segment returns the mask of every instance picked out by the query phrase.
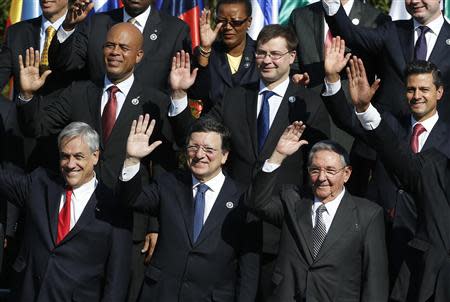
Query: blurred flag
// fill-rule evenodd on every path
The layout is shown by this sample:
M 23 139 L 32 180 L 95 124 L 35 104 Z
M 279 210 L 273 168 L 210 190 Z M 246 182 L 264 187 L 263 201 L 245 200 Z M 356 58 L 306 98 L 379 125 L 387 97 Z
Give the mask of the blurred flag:
M 445 2 L 443 4 L 444 8 L 443 6 L 443 11 L 444 15 L 447 20 L 448 23 L 450 19 L 450 0 L 445 0 Z
M 38 17 L 41 13 L 39 2 L 39 0 L 12 0 L 11 3 L 9 14 L 6 27 L 15 23 L 25 20 L 33 18 Z
M 252 23 L 250 28 L 248 32 L 251 37 L 256 40 L 257 37 L 260 31 L 265 25 L 272 24 L 278 24 L 279 9 L 281 5 L 281 0 L 252 0 Z
M 100 12 L 104 12 L 118 8 L 123 6 L 122 1 L 120 0 L 94 0 L 94 9 L 96 13 Z
M 302 7 L 318 1 L 319 0 L 283 0 L 281 6 L 279 16 L 279 23 L 285 25 L 288 23 L 290 15 L 291 15 L 292 11 L 296 8 Z
M 192 46 L 194 48 L 200 44 L 199 24 L 199 20 L 201 12 L 203 8 L 203 0 L 156 0 L 156 6 L 159 10 L 167 13 L 173 16 L 176 16 L 187 23 L 189 25 L 191 34 Z
M 406 10 L 405 5 L 405 1 L 403 0 L 392 0 L 391 6 L 390 9 L 389 14 L 394 21 L 397 20 L 409 19 L 412 17 L 411 16 Z

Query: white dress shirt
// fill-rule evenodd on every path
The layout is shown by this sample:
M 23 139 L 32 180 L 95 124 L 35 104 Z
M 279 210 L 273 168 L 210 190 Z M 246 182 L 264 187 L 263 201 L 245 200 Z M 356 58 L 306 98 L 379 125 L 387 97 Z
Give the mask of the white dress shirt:
M 441 14 L 438 18 L 432 21 L 426 25 L 426 26 L 431 29 L 429 31 L 425 33 L 425 37 L 427 45 L 427 52 L 426 59 L 428 60 L 436 42 L 437 38 L 444 23 L 444 18 Z M 414 46 L 420 34 L 420 30 L 418 27 L 422 25 L 414 19 L 413 18 L 414 26 Z
M 94 177 L 90 181 L 75 189 L 73 189 L 73 193 L 71 198 L 70 211 L 70 230 L 72 229 L 82 214 L 88 202 L 95 190 L 98 183 L 94 173 Z M 59 211 L 61 211 L 64 205 L 66 200 L 65 195 L 65 191 L 61 196 L 60 202 Z
M 335 215 L 340 204 L 345 193 L 345 188 L 343 188 L 343 189 L 336 198 L 324 204 L 327 210 L 322 213 L 322 217 L 326 227 L 326 228 L 327 233 L 329 230 Z M 321 200 L 320 200 L 315 197 L 312 206 L 311 210 L 312 224 L 313 229 L 315 226 L 316 211 L 319 206 L 323 204 Z
M 119 90 L 116 94 L 117 103 L 116 118 L 117 119 L 122 107 L 134 81 L 134 76 L 132 73 L 130 77 L 129 77 L 125 80 L 117 84 L 113 84 L 105 75 L 104 84 L 104 85 L 101 103 L 101 112 L 103 115 L 103 111 L 108 101 L 108 96 L 109 94 L 107 90 L 110 87 L 114 85 L 118 87 L 120 89 Z
M 51 26 L 56 30 L 58 30 L 61 26 L 66 17 L 65 13 L 63 16 L 58 19 L 54 22 L 53 23 L 48 20 L 42 15 L 41 18 L 40 37 L 39 50 L 41 54 L 42 52 L 44 47 L 46 35 L 46 31 L 49 26 Z
M 269 129 L 271 127 L 284 96 L 288 87 L 290 79 L 288 78 L 278 85 L 271 91 L 275 93 L 268 101 L 269 103 Z M 264 92 L 269 90 L 261 80 L 259 86 L 259 91 L 257 103 L 256 114 L 258 118 L 261 109 Z

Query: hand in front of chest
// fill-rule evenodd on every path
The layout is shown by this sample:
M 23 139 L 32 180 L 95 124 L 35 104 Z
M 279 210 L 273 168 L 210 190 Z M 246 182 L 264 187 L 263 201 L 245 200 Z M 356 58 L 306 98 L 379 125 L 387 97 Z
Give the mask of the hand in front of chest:
M 157 147 L 163 142 L 159 141 L 156 141 L 151 144 L 149 143 L 151 135 L 155 126 L 155 120 L 150 120 L 149 113 L 144 116 L 140 115 L 137 121 L 135 119 L 132 123 L 130 133 L 128 137 L 127 144 L 127 153 L 126 158 L 124 163 L 124 167 L 130 166 L 139 163 L 142 158 L 148 155 Z
M 41 76 L 39 71 L 40 59 L 40 55 L 39 51 L 32 48 L 27 48 L 25 56 L 25 60 L 23 60 L 23 56 L 19 54 L 18 61 L 19 59 L 20 81 L 20 94 L 22 98 L 27 99 L 32 98 L 35 92 L 44 85 L 47 77 L 52 72 L 49 70 L 44 71 Z

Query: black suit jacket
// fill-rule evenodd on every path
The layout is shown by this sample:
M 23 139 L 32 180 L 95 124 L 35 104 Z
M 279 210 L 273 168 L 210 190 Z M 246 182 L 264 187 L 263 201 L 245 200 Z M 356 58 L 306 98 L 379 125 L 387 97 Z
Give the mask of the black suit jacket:
M 450 197 L 450 163 L 447 156 L 434 148 L 414 155 L 408 146 L 399 141 L 386 122 L 382 120 L 379 126 L 374 130 L 368 132 L 371 145 L 375 148 L 385 164 L 386 168 L 397 175 L 405 188 L 414 198 L 418 212 L 418 225 L 415 237 L 409 244 L 411 250 L 405 264 L 402 269 L 392 295 L 395 301 L 424 302 L 431 298 L 435 301 L 447 301 L 450 296 L 450 289 L 448 285 L 450 274 L 450 261 L 448 255 L 450 248 L 450 207 L 449 203 Z
M 414 54 L 414 29 L 412 20 L 403 20 L 388 22 L 384 25 L 376 29 L 368 29 L 354 26 L 341 7 L 335 16 L 327 17 L 327 21 L 334 35 L 339 35 L 344 38 L 347 44 L 352 50 L 367 54 L 370 60 L 374 61 L 377 68 L 376 72 L 381 80 L 381 85 L 375 96 L 374 103 L 384 111 L 388 111 L 392 113 L 397 117 L 409 113 L 409 108 L 404 100 L 405 92 L 405 81 L 404 72 L 407 64 L 413 60 Z M 437 65 L 442 73 L 442 77 L 445 88 L 444 91 L 448 89 L 450 81 L 450 62 L 448 59 L 450 52 L 450 45 L 447 45 L 447 41 L 450 37 L 450 24 L 445 20 L 439 34 L 435 45 L 429 58 L 430 61 Z M 439 109 L 442 117 L 445 121 L 450 121 L 450 101 L 448 93 L 445 93 L 439 105 Z
M 19 89 L 19 66 L 18 55 L 21 54 L 25 59 L 25 51 L 30 47 L 39 50 L 40 46 L 40 30 L 42 18 L 40 17 L 35 18 L 19 22 L 11 26 L 7 29 L 7 33 L 4 44 L 1 49 L 0 54 L 0 88 L 3 89 L 11 77 L 15 78 L 14 95 L 18 95 Z M 61 72 L 55 70 L 47 79 L 45 84 L 39 91 L 40 94 L 46 95 L 59 92 L 62 88 L 66 87 L 71 83 L 72 79 L 77 78 L 78 74 L 69 74 Z
M 100 134 L 100 159 L 96 169 L 99 177 L 107 186 L 114 188 L 121 170 L 126 153 L 126 144 L 132 121 L 138 118 L 139 114 L 149 113 L 151 117 L 157 121 L 153 139 L 162 140 L 163 144 L 156 149 L 149 158 L 152 162 L 152 173 L 158 174 L 165 170 L 175 169 L 176 159 L 172 144 L 172 132 L 167 120 L 168 97 L 160 92 L 150 88 L 146 89 L 135 79 L 113 128 L 108 143 L 104 143 L 102 138 L 101 107 L 101 99 L 103 91 L 103 85 L 98 85 L 90 81 L 80 82 L 75 82 L 61 93 L 50 105 L 45 106 L 46 99 L 36 95 L 29 103 L 18 106 L 20 122 L 27 127 L 28 135 L 35 136 L 58 134 L 65 126 L 74 121 L 82 121 L 92 126 Z M 147 221 L 135 218 L 134 239 L 143 240 L 147 230 Z M 138 105 L 133 105 L 132 99 L 139 100 Z
M 290 16 L 289 25 L 294 31 L 299 41 L 297 49 L 297 58 L 301 72 L 308 72 L 310 79 L 310 87 L 322 86 L 325 75 L 323 66 L 324 56 L 324 14 L 321 1 L 311 4 L 304 7 L 295 9 Z M 372 6 L 357 0 L 354 3 L 349 15 L 350 20 L 357 20 L 359 27 L 375 28 L 390 20 L 389 16 L 376 9 Z M 371 65 L 368 65 L 368 70 L 372 71 L 370 81 L 373 81 L 373 70 Z M 360 56 L 365 54 L 357 52 L 353 54 Z
M 27 216 L 25 225 L 24 242 L 21 252 L 15 263 L 15 268 L 20 274 L 20 287 L 12 300 L 17 301 L 121 301 L 125 300 L 129 273 L 131 250 L 131 215 L 120 203 L 121 196 L 113 195 L 112 191 L 100 183 L 98 185 L 74 227 L 60 243 L 56 245 L 57 228 L 60 200 L 64 190 L 64 183 L 62 178 L 43 169 L 38 169 L 27 175 L 12 174 L 0 169 L 0 194 L 25 209 Z
M 57 70 L 69 71 L 78 70 L 83 68 L 87 69 L 86 78 L 95 81 L 102 81 L 106 71 L 103 56 L 103 48 L 108 30 L 115 24 L 123 22 L 123 9 L 117 9 L 104 13 L 93 15 L 82 24 L 78 26 L 76 30 L 64 43 L 60 44 L 58 40 L 53 38 L 49 53 L 50 65 Z M 135 68 L 135 75 L 144 85 L 160 89 L 167 89 L 172 57 L 179 51 L 183 49 L 190 53 L 191 45 L 188 25 L 178 18 L 159 12 L 153 5 L 143 33 L 144 41 L 144 56 L 142 60 Z
M 232 74 L 228 63 L 225 45 L 220 40 L 213 43 L 209 60 L 209 64 L 205 67 L 200 66 L 197 62 L 195 66 L 199 68 L 196 80 L 193 86 L 190 88 L 189 93 L 192 98 L 204 100 L 205 105 L 204 112 L 206 112 L 217 102 L 223 99 L 225 90 L 234 87 L 254 84 L 259 81 L 259 75 L 256 69 L 255 58 L 256 43 L 248 34 L 246 38 L 246 43 L 238 70 L 235 74 Z M 200 51 L 196 47 L 195 51 L 198 57 Z
M 210 301 L 254 301 L 256 294 L 258 280 L 259 262 L 254 225 L 246 222 L 246 211 L 240 201 L 240 191 L 234 181 L 227 177 L 208 217 L 196 242 L 192 240 L 194 209 L 194 203 L 192 189 L 192 174 L 186 171 L 178 171 L 172 174 L 166 174 L 159 177 L 151 184 L 145 186 L 140 196 L 132 202 L 133 208 L 159 216 L 160 226 L 158 242 L 147 270 L 140 301 L 189 301 L 193 302 Z
M 366 301 L 378 302 L 387 301 L 388 289 L 387 259 L 384 234 L 384 223 L 382 209 L 374 203 L 345 193 L 338 208 L 328 232 L 316 259 L 312 255 L 312 221 L 311 217 L 312 199 L 304 196 L 300 187 L 291 185 L 283 186 L 279 196 L 272 197 L 271 192 L 276 184 L 278 171 L 267 173 L 260 171 L 253 181 L 249 196 L 245 199 L 247 206 L 263 219 L 276 225 L 282 229 L 280 241 L 280 247 L 272 279 L 274 287 L 272 296 L 267 300 L 276 302 L 305 301 L 311 302 Z
M 302 121 L 308 126 L 303 136 L 311 146 L 316 142 L 327 138 L 329 134 L 329 120 L 325 109 L 318 95 L 314 92 L 302 87 L 297 87 L 292 83 L 290 83 L 281 103 L 261 152 L 258 152 L 257 137 L 257 109 L 258 85 L 253 85 L 249 87 L 237 87 L 227 90 L 222 101 L 216 104 L 206 116 L 215 118 L 229 128 L 232 134 L 232 148 L 226 166 L 228 172 L 234 179 L 245 186 L 249 185 L 256 172 L 262 167 L 266 159 L 270 157 L 279 139 L 286 127 L 294 121 Z M 302 184 L 306 181 L 303 176 L 306 171 L 306 166 L 308 147 L 297 152 L 286 160 L 282 165 L 277 180 L 279 184 Z M 178 132 L 177 137 L 185 137 L 186 125 L 194 121 L 188 109 L 171 120 Z M 264 240 L 265 244 L 264 251 L 276 254 L 277 248 L 278 234 L 276 228 L 271 231 L 264 231 L 264 236 L 269 236 Z M 269 228 L 268 224 L 263 228 Z
M 413 197 L 408 193 L 396 175 L 392 171 L 388 172 L 379 156 L 377 156 L 377 160 L 372 175 L 367 194 L 367 198 L 376 202 L 384 208 L 389 227 L 388 232 L 389 253 L 391 281 L 395 281 L 395 279 L 408 251 L 407 244 L 414 237 L 417 227 L 417 211 Z M 337 125 L 352 135 L 369 144 L 368 135 L 357 119 L 352 106 L 348 106 L 344 95 L 341 89 L 337 94 L 327 97 L 323 97 L 325 105 Z M 421 151 L 423 152 L 435 147 L 450 158 L 450 143 L 448 139 L 450 132 L 450 126 L 440 118 L 431 131 Z M 405 144 L 409 145 L 411 136 L 411 115 L 409 114 L 398 119 L 388 112 L 386 112 L 381 115 L 385 121 L 393 130 L 398 140 Z

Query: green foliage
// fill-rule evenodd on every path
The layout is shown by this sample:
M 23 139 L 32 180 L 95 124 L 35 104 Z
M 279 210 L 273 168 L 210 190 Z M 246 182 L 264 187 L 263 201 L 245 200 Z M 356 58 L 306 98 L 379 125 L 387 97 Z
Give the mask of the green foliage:
M 389 9 L 391 4 L 391 0 L 368 0 L 368 2 L 374 6 L 387 14 L 389 13 Z

